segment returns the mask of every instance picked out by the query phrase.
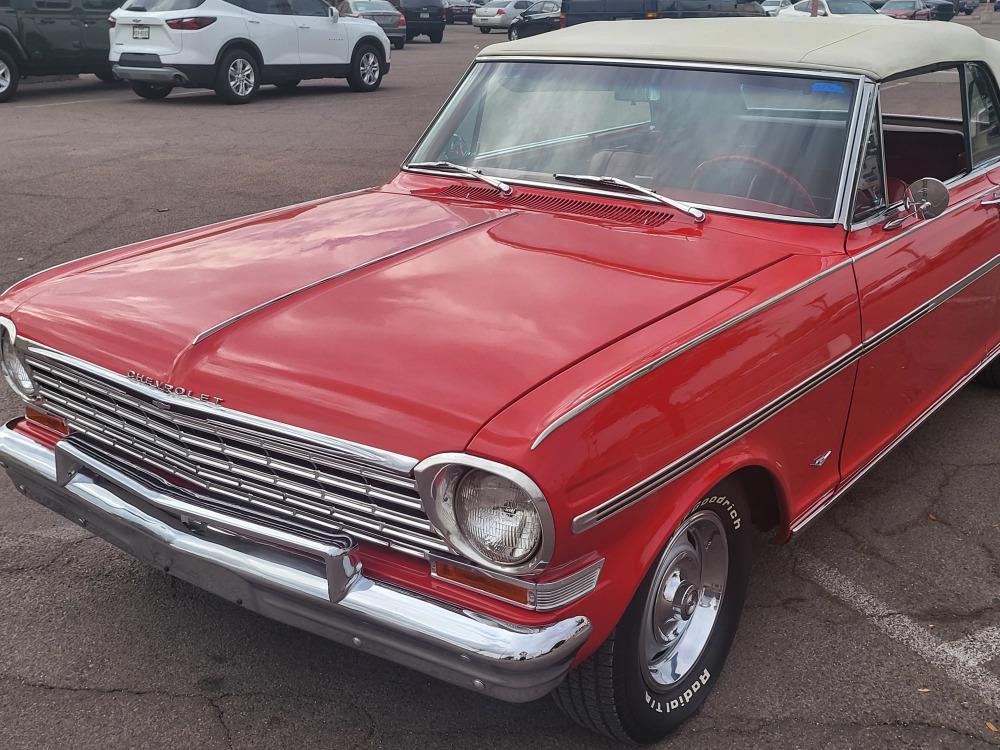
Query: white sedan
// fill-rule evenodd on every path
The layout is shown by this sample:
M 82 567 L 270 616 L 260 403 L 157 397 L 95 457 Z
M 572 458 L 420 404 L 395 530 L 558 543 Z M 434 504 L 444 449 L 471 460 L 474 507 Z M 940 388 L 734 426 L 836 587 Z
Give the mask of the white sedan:
M 818 16 L 822 17 L 852 15 L 865 15 L 878 16 L 877 12 L 864 0 L 819 0 Z M 777 12 L 779 16 L 801 16 L 806 17 L 811 16 L 811 10 L 812 0 L 803 0 Z

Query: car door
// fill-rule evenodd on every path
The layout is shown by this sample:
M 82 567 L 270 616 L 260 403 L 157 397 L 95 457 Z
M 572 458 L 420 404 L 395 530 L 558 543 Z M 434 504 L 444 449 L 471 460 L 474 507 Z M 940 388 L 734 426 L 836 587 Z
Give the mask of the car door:
M 847 238 L 847 251 L 852 258 L 862 307 L 862 346 L 854 398 L 842 455 L 842 475 L 851 477 L 927 415 L 970 372 L 980 365 L 998 336 L 997 306 L 1000 222 L 995 183 L 1000 177 L 1000 136 L 979 139 L 986 150 L 970 165 L 969 120 L 963 94 L 964 66 L 955 66 L 883 84 L 880 94 L 880 110 L 872 120 L 881 140 L 867 149 L 881 153 L 862 174 L 881 174 L 882 189 L 871 216 L 858 215 Z M 934 219 L 916 216 L 903 205 L 904 186 L 923 176 L 946 181 L 950 192 L 946 209 Z M 859 195 L 878 191 L 859 185 Z
M 121 5 L 121 0 L 82 0 L 82 47 L 86 65 L 91 69 L 107 68 L 109 64 L 110 28 L 108 17 L 111 12 Z
M 39 73 L 76 72 L 81 64 L 82 45 L 81 41 L 82 21 L 79 13 L 74 11 L 72 0 L 31 0 L 23 14 L 26 49 L 33 69 Z
M 265 66 L 299 66 L 300 60 L 298 30 L 289 0 L 249 0 L 245 9 L 248 31 L 251 39 L 260 50 Z
M 347 42 L 346 25 L 330 17 L 328 5 L 322 0 L 290 0 L 293 12 L 293 17 L 297 27 L 300 59 L 302 65 L 328 65 L 349 63 L 350 57 Z
M 534 3 L 524 10 L 517 25 L 518 29 L 520 35 L 525 37 L 537 34 L 542 31 L 539 20 L 545 3 L 540 1 Z

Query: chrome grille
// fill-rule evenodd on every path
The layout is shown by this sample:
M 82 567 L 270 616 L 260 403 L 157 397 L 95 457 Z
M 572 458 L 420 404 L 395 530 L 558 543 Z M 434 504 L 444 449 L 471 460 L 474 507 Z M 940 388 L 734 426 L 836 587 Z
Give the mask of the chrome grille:
M 317 539 L 342 531 L 358 539 L 420 556 L 428 552 L 447 552 L 447 547 L 422 511 L 414 480 L 405 473 L 346 457 L 327 446 L 242 423 L 221 413 L 209 416 L 162 399 L 138 386 L 131 388 L 46 354 L 42 347 L 30 347 L 27 358 L 37 380 L 44 409 L 67 420 L 74 433 L 73 438 L 123 469 L 139 474 L 148 481 L 168 484 L 191 500 Z

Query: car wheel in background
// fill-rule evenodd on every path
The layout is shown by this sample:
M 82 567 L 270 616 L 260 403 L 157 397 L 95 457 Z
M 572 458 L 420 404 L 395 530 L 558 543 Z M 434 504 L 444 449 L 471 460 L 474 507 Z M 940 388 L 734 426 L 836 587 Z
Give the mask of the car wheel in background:
M 0 103 L 10 100 L 15 94 L 19 86 L 20 76 L 19 66 L 14 58 L 4 51 L 0 50 Z
M 512 26 L 508 31 L 508 36 L 509 40 L 514 41 L 519 38 L 519 33 L 516 26 Z
M 104 83 L 110 84 L 118 82 L 118 78 L 114 74 L 110 68 L 96 71 L 93 73 L 98 79 Z
M 234 49 L 224 56 L 217 70 L 215 90 L 217 95 L 225 102 L 231 104 L 241 104 L 249 102 L 256 96 L 260 83 L 259 69 L 254 56 L 249 52 L 243 49 Z
M 405 46 L 405 40 L 401 39 L 397 39 L 392 41 L 393 48 L 397 50 L 402 50 Z
M 485 34 L 489 34 L 491 30 L 489 27 L 480 26 L 479 29 L 481 33 Z
M 431 39 L 431 44 L 441 44 L 441 42 L 444 38 L 444 29 L 438 29 L 437 31 L 433 31 L 428 35 Z
M 285 81 L 281 81 L 274 84 L 277 88 L 284 90 L 290 90 L 296 88 L 301 82 L 301 80 L 287 80 Z
M 383 65 L 380 53 L 372 44 L 361 44 L 355 49 L 352 59 L 348 82 L 352 90 L 360 92 L 368 92 L 376 90 L 380 85 L 383 75 Z
M 749 574 L 751 525 L 744 492 L 740 486 L 726 481 L 702 499 L 681 524 L 651 568 L 612 634 L 593 655 L 579 665 L 553 693 L 556 703 L 571 718 L 584 727 L 623 742 L 645 744 L 658 741 L 698 711 L 717 681 L 734 637 L 743 606 Z
M 132 83 L 132 88 L 133 92 L 144 99 L 157 100 L 166 98 L 171 92 L 173 87 L 169 85 L 136 81 Z

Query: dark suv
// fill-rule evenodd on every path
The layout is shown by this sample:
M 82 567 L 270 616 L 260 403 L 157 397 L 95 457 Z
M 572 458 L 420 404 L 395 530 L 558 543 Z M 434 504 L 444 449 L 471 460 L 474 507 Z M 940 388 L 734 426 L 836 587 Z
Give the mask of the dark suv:
M 390 0 L 404 14 L 406 22 L 406 35 L 408 41 L 419 35 L 428 35 L 432 43 L 442 43 L 446 21 L 444 0 Z
M 0 0 L 0 103 L 11 99 L 16 92 L 21 77 L 31 75 L 93 73 L 106 82 L 114 81 L 109 62 L 109 13 L 120 5 L 121 0 Z

